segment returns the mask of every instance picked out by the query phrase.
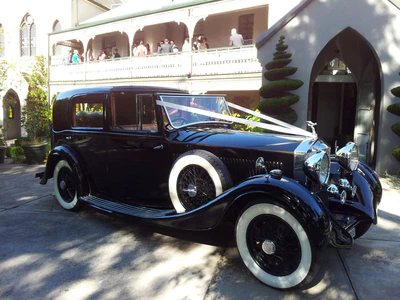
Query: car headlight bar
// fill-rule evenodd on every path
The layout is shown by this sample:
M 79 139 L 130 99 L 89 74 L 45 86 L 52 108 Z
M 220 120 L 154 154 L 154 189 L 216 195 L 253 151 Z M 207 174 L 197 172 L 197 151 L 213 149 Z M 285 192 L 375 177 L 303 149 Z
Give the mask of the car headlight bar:
M 313 155 L 307 159 L 304 163 L 303 169 L 306 174 L 310 179 L 319 184 L 327 184 L 329 179 L 330 171 L 330 160 L 329 156 L 324 150 Z
M 359 156 L 357 147 L 355 143 L 353 142 L 349 142 L 342 148 L 337 151 L 335 155 L 338 160 L 340 165 L 344 168 L 350 171 L 354 171 L 357 169 L 359 161 Z

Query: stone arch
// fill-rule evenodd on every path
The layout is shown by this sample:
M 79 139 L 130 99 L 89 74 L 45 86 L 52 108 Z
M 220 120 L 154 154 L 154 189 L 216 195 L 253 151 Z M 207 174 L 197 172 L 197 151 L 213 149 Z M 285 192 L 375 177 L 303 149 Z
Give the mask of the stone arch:
M 3 98 L 3 105 L 4 127 L 6 130 L 6 139 L 15 139 L 21 136 L 21 106 L 19 98 L 17 94 L 14 90 L 10 89 Z
M 347 27 L 329 41 L 321 51 L 315 61 L 311 73 L 309 91 L 308 119 L 319 122 L 316 132 L 321 132 L 320 136 L 331 142 L 338 141 L 340 146 L 350 140 L 354 140 L 358 146 L 361 160 L 373 166 L 376 162 L 376 153 L 381 100 L 382 96 L 382 70 L 379 58 L 371 44 L 358 32 L 351 27 Z M 339 60 L 347 67 L 342 74 L 324 74 L 327 65 L 334 60 Z M 348 107 L 354 106 L 354 115 L 348 114 Z M 343 123 L 354 128 L 344 128 Z

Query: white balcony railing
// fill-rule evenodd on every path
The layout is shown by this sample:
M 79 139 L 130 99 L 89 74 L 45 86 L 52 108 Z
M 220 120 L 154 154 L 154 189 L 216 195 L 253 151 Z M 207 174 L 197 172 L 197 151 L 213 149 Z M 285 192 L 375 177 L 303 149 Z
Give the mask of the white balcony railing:
M 53 59 L 50 69 L 50 82 L 63 81 L 80 81 L 137 78 L 166 77 L 173 76 L 202 75 L 234 74 L 243 73 L 252 73 L 261 72 L 262 68 L 257 56 L 257 50 L 254 45 L 250 45 L 238 48 L 220 48 L 205 50 L 195 51 L 191 53 L 187 52 L 183 52 L 164 54 L 155 54 L 142 57 L 128 57 L 112 60 L 97 61 L 75 64 L 63 65 Z

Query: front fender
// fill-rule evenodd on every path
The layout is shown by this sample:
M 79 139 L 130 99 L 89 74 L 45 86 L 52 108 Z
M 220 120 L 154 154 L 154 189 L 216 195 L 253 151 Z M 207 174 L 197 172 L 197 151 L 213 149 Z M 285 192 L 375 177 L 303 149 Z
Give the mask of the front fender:
M 335 198 L 329 198 L 329 209 L 332 211 L 347 214 L 353 214 L 356 218 L 357 221 L 369 222 L 377 225 L 378 218 L 377 213 L 378 206 L 381 200 L 382 194 L 382 187 L 378 175 L 369 167 L 365 163 L 360 162 L 357 170 L 342 175 L 342 168 L 339 164 L 336 159 L 331 159 L 331 170 L 334 175 L 332 178 L 336 178 L 335 181 L 338 181 L 339 177 L 345 176 L 353 186 L 357 186 L 357 192 L 354 199 L 348 199 L 345 204 L 341 204 L 339 200 Z
M 288 178 L 276 179 L 270 178 L 263 175 L 258 175 L 246 180 L 225 192 L 212 201 L 194 210 L 180 214 L 174 214 L 164 217 L 151 220 L 147 220 L 156 225 L 191 230 L 208 230 L 216 227 L 225 220 L 233 217 L 235 221 L 239 214 L 240 210 L 248 204 L 255 201 L 261 201 L 270 202 L 282 205 L 299 218 L 306 228 L 312 239 L 318 247 L 324 247 L 328 243 L 331 226 L 329 215 L 323 203 L 318 197 L 313 195 L 303 186 L 296 181 Z

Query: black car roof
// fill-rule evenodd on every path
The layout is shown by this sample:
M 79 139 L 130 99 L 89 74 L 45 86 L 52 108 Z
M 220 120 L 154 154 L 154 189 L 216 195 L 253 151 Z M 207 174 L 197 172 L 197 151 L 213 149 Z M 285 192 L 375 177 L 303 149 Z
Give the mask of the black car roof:
M 57 100 L 68 99 L 76 95 L 96 93 L 106 93 L 115 92 L 128 91 L 132 92 L 155 93 L 179 93 L 188 94 L 188 91 L 179 89 L 169 88 L 158 86 L 102 86 L 100 87 L 92 87 L 80 88 L 69 90 L 59 94 L 57 97 Z

